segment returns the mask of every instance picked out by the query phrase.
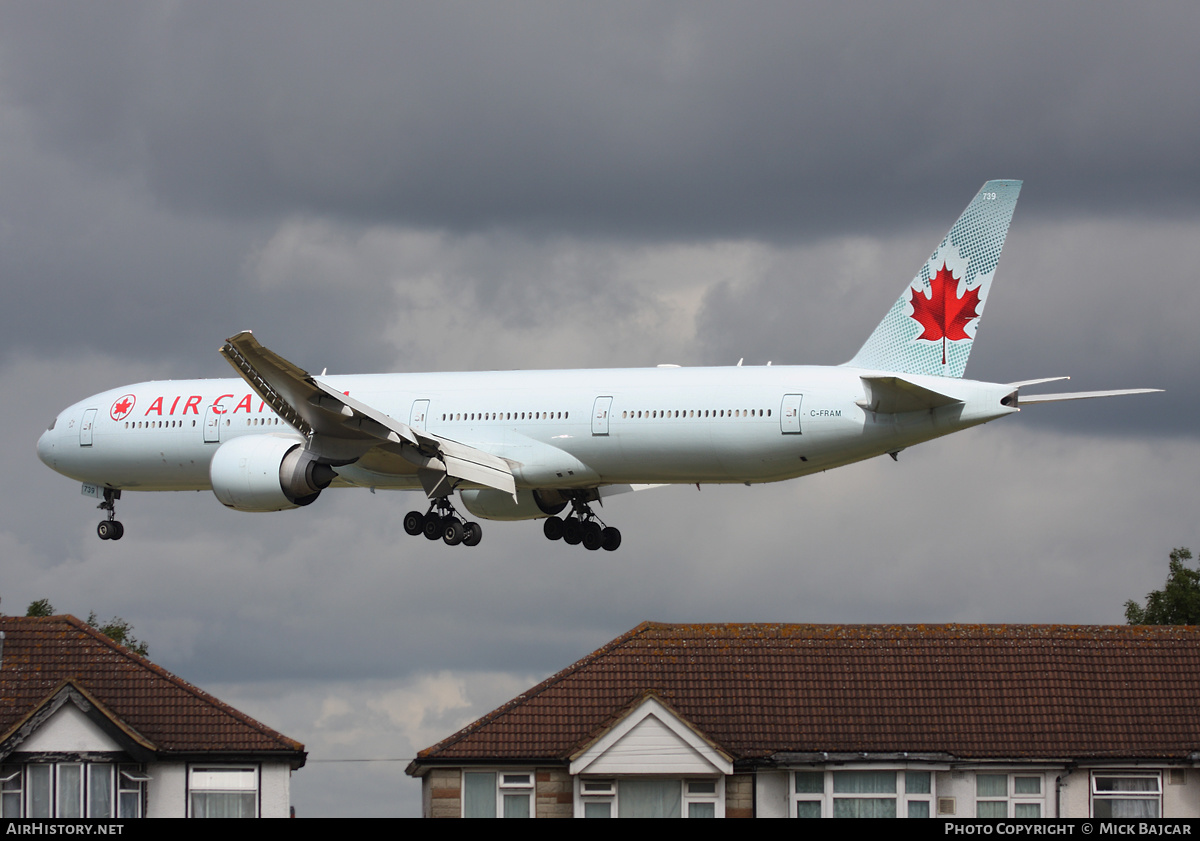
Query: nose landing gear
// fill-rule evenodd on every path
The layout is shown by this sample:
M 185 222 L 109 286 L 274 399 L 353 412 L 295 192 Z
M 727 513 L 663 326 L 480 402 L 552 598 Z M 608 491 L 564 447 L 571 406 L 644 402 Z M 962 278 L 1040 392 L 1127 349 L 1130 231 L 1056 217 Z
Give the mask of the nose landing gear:
M 103 501 L 96 507 L 107 512 L 107 518 L 99 523 L 97 527 L 97 535 L 102 540 L 118 540 L 122 538 L 124 533 L 123 524 L 115 519 L 115 501 L 120 498 L 121 491 L 109 488 L 103 488 Z

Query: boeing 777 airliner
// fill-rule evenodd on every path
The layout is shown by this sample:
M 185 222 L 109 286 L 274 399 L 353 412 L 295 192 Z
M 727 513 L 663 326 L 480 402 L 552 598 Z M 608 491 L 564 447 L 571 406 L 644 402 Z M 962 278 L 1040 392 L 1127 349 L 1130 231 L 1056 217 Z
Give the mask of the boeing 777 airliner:
M 478 545 L 483 529 L 461 517 L 451 501 L 455 491 L 470 514 L 492 520 L 544 519 L 544 535 L 593 550 L 618 548 L 622 534 L 600 521 L 591 503 L 612 494 L 663 484 L 756 483 L 789 479 L 876 457 L 1007 415 L 1030 403 L 1149 392 L 1155 388 L 1024 396 L 1021 389 L 1065 377 L 1001 384 L 962 379 L 1022 182 L 1000 179 L 985 184 L 852 360 L 835 367 L 779 366 L 449 373 L 314 376 L 262 346 L 249 331 L 235 335 L 220 349 L 241 379 L 144 382 L 96 394 L 61 412 L 38 442 L 38 455 L 50 468 L 79 481 L 107 513 L 96 529 L 101 539 L 120 539 L 124 531 L 114 512 L 122 491 L 211 490 L 223 505 L 241 511 L 275 511 L 309 505 L 328 487 L 424 490 L 430 508 L 405 515 L 406 532 L 451 544 Z

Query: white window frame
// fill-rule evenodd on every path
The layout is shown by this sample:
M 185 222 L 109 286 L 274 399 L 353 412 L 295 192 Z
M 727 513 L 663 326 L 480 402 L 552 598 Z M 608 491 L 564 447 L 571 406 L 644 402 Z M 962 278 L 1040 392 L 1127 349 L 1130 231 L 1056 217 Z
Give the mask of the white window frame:
M 819 803 L 821 819 L 834 817 L 835 800 L 873 799 L 894 799 L 897 818 L 909 818 L 909 803 L 926 803 L 929 816 L 933 818 L 936 799 L 936 769 L 932 768 L 897 765 L 840 765 L 835 767 L 793 768 L 788 771 L 789 801 L 789 817 L 799 817 L 799 803 Z M 861 793 L 835 792 L 835 774 L 842 771 L 891 773 L 895 775 L 895 792 L 865 792 Z M 797 778 L 797 774 L 821 774 L 821 792 L 802 792 L 797 790 Z M 908 792 L 907 777 L 910 772 L 914 774 L 929 774 L 929 792 Z
M 995 818 L 1040 819 L 1046 817 L 1046 794 L 1047 780 L 1044 772 L 982 769 L 975 771 L 974 788 L 974 804 L 975 814 L 978 818 L 980 803 L 1004 803 L 1004 814 Z M 981 796 L 979 792 L 980 777 L 1003 777 L 1005 782 L 1005 791 L 1003 795 Z M 1017 791 L 1019 779 L 1037 781 L 1037 793 Z M 1016 814 L 1020 811 L 1026 811 L 1035 805 L 1037 809 L 1038 815 Z
M 690 818 L 710 817 L 706 815 L 693 814 L 693 807 L 703 807 L 711 806 L 713 813 L 711 817 L 723 816 L 723 809 L 719 808 L 719 800 L 723 800 L 723 776 L 720 780 L 713 778 L 684 778 L 683 783 L 681 810 L 681 817 Z M 696 808 L 697 813 L 703 810 Z M 711 785 L 711 791 L 708 790 Z
M 497 815 L 509 818 L 507 805 L 510 799 L 515 800 L 525 799 L 526 803 L 526 811 L 529 818 L 535 817 L 535 804 L 536 772 L 532 771 L 500 771 L 497 776 Z
M 117 818 L 140 818 L 144 816 L 146 785 L 150 779 L 139 765 L 119 764 L 117 768 L 117 776 L 115 796 L 115 806 Z
M 142 817 L 143 784 L 147 779 L 137 765 L 107 762 L 64 761 L 60 762 L 32 762 L 5 765 L 0 772 L 0 789 L 4 797 L 0 801 L 0 817 L 7 819 L 31 816 L 34 811 L 32 799 L 31 773 L 44 775 L 47 787 L 49 815 L 36 816 L 65 819 L 85 818 Z M 67 767 L 79 769 L 78 786 L 74 800 L 78 805 L 79 815 L 66 815 L 64 807 L 69 794 L 64 787 L 70 784 L 62 772 Z M 93 780 L 102 769 L 108 780 L 108 808 L 102 811 L 97 809 L 96 786 Z M 126 803 L 137 806 L 130 814 L 121 813 L 120 794 L 133 795 L 134 799 L 126 798 Z M 17 814 L 8 814 L 16 809 Z
M 25 778 L 23 766 L 15 765 L 5 765 L 0 771 L 0 818 L 11 819 L 23 817 L 24 811 Z M 4 808 L 7 803 L 9 808 Z
M 604 817 L 612 818 L 616 817 L 616 800 L 617 788 L 615 779 L 609 778 L 595 779 L 581 778 L 577 777 L 575 782 L 576 796 L 575 816 L 583 818 L 589 817 L 586 813 L 588 806 L 607 806 L 607 815 L 590 817 Z
M 261 766 L 255 763 L 230 764 L 197 763 L 188 766 L 186 803 L 188 817 L 204 817 L 194 814 L 193 798 L 195 794 L 241 796 L 248 792 L 253 794 L 253 814 L 242 817 L 259 817 L 261 813 Z M 209 785 L 202 775 L 211 775 L 215 777 L 225 777 L 224 786 L 218 786 L 215 780 Z
M 598 777 L 576 776 L 574 785 L 575 793 L 574 815 L 580 818 L 586 817 L 586 806 L 607 804 L 609 812 L 608 817 L 619 817 L 620 783 L 625 780 L 654 780 L 662 782 L 674 782 L 680 785 L 680 818 L 701 817 L 692 815 L 692 806 L 712 806 L 713 817 L 725 817 L 725 775 L 709 776 L 630 775 L 626 776 Z
M 528 802 L 528 814 L 530 818 L 536 817 L 536 771 L 532 769 L 517 769 L 471 768 L 462 770 L 460 786 L 460 815 L 467 818 L 467 777 L 472 774 L 492 776 L 492 789 L 495 796 L 493 817 L 508 817 L 505 813 L 506 798 L 518 798 L 524 796 Z
M 1161 818 L 1163 814 L 1163 775 L 1161 771 L 1128 770 L 1114 769 L 1112 770 L 1094 770 L 1089 773 L 1090 814 L 1095 817 L 1097 802 L 1134 801 L 1153 803 L 1155 814 L 1151 816 L 1134 816 L 1140 818 Z M 1122 778 L 1146 780 L 1155 782 L 1155 791 L 1115 790 L 1099 790 L 1098 779 Z

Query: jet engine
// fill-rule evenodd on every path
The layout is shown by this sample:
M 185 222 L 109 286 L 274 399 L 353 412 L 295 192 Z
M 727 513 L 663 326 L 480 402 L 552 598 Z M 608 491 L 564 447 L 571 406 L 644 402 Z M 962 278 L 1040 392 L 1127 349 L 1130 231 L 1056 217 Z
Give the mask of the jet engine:
M 315 455 L 303 448 L 306 440 L 298 436 L 269 434 L 238 437 L 221 444 L 213 456 L 210 467 L 210 475 L 213 492 L 221 503 L 236 510 L 252 512 L 277 511 L 309 505 L 337 475 L 331 466 L 320 462 Z
M 512 495 L 500 490 L 492 489 L 461 490 L 460 495 L 464 505 L 473 515 L 481 518 L 495 520 L 519 520 L 543 518 L 559 514 L 567 506 L 568 498 L 563 492 L 555 490 L 519 490 L 515 503 Z

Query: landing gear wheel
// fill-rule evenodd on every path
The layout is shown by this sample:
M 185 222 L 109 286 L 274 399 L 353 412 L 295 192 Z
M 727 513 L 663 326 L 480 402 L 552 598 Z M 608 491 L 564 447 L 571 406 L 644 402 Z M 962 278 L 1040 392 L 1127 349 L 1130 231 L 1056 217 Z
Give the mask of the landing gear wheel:
M 473 522 L 465 523 L 464 530 L 463 545 L 468 546 L 475 546 L 479 544 L 482 538 L 482 527 L 477 523 Z
M 423 529 L 423 533 L 426 538 L 431 541 L 442 539 L 443 535 L 442 522 L 442 518 L 435 513 L 431 512 L 426 515 Z
M 613 527 L 608 527 L 604 522 L 592 509 L 589 503 L 588 492 L 573 492 L 569 498 L 572 509 L 566 518 L 551 516 L 544 521 L 544 533 L 547 538 L 553 540 L 561 538 L 569 545 L 581 544 L 591 552 L 602 548 L 608 551 L 615 551 L 621 544 L 622 540 L 620 531 Z
M 122 491 L 106 487 L 103 491 L 103 500 L 97 507 L 101 510 L 107 511 L 107 519 L 99 523 L 97 527 L 98 537 L 102 540 L 120 540 L 124 533 L 123 525 L 115 519 L 115 501 L 119 499 Z
M 424 532 L 426 516 L 418 511 L 412 511 L 405 515 L 404 522 L 404 528 L 407 534 L 411 536 L 417 536 Z
M 594 551 L 600 549 L 602 544 L 602 530 L 600 525 L 594 522 L 589 522 L 582 525 L 583 532 L 582 541 L 584 548 L 590 551 Z
M 446 518 L 442 523 L 442 538 L 447 545 L 454 546 L 463 542 L 465 534 L 465 530 L 462 522 L 454 518 Z
M 602 548 L 607 551 L 615 551 L 621 545 L 621 533 L 616 527 L 607 527 L 602 530 Z
M 577 545 L 583 540 L 583 529 L 582 525 L 578 519 L 574 517 L 569 517 L 564 522 L 563 540 L 569 545 Z

